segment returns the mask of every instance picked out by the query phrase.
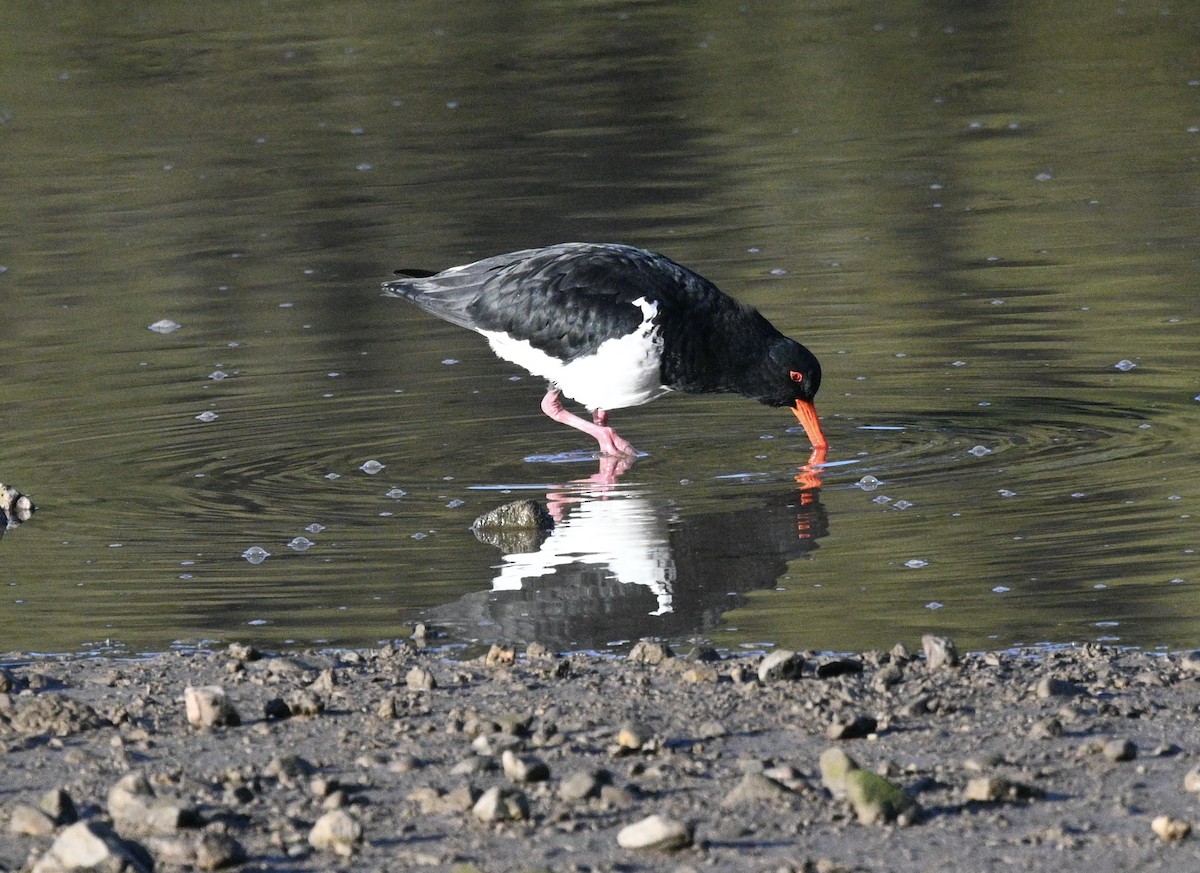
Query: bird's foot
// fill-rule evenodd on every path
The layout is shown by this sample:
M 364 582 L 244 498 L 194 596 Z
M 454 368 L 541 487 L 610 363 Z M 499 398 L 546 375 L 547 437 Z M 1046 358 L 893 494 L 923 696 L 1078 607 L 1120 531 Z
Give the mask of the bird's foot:
M 599 445 L 601 456 L 634 459 L 638 456 L 637 450 L 611 427 L 600 427 L 594 434 Z

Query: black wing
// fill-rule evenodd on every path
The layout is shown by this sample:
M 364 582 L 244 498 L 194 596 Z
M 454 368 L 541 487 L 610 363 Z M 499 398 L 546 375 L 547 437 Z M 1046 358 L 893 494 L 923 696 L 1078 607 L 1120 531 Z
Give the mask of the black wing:
M 604 340 L 636 331 L 645 316 L 635 301 L 643 299 L 659 306 L 658 320 L 687 300 L 692 313 L 733 303 L 708 281 L 660 255 L 623 245 L 570 243 L 492 257 L 428 277 L 394 281 L 384 284 L 385 293 L 405 298 L 445 320 L 478 331 L 497 331 L 530 343 L 535 348 L 566 361 L 592 353 Z

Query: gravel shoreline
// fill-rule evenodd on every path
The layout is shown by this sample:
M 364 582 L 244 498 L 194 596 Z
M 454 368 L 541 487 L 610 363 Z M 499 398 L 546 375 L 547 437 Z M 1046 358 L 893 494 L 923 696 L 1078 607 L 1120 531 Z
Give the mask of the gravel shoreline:
M 1160 655 L 1095 647 L 957 655 L 952 643 L 926 638 L 921 649 L 838 657 L 791 653 L 725 658 L 708 649 L 677 655 L 659 643 L 637 643 L 626 657 L 555 656 L 535 644 L 524 653 L 495 646 L 485 658 L 462 662 L 401 643 L 363 652 L 302 651 L 264 656 L 244 644 L 209 653 L 168 653 L 141 660 L 7 658 L 0 674 L 0 871 L 78 869 L 79 855 L 104 870 L 228 869 L 249 871 L 442 869 L 460 871 L 556 870 L 987 871 L 1012 868 L 1104 871 L 1200 870 L 1200 838 L 1189 835 L 1200 795 L 1200 653 Z

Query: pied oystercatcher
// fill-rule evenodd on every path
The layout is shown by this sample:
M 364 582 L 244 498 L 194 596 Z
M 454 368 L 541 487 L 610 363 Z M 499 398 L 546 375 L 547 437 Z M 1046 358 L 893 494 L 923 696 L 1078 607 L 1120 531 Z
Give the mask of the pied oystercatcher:
M 438 272 L 404 269 L 396 272 L 404 278 L 382 284 L 385 295 L 405 298 L 433 315 L 484 335 L 496 355 L 550 381 L 540 407 L 548 417 L 593 436 L 604 455 L 632 457 L 637 452 L 607 424 L 607 410 L 644 404 L 672 390 L 688 393 L 735 392 L 774 407 L 790 407 L 803 426 L 816 452 L 823 455 L 827 445 L 813 402 L 822 377 L 818 360 L 806 347 L 782 335 L 756 310 L 729 297 L 704 278 L 657 253 L 621 244 L 566 243 L 494 256 Z M 591 410 L 591 422 L 562 407 L 562 393 Z

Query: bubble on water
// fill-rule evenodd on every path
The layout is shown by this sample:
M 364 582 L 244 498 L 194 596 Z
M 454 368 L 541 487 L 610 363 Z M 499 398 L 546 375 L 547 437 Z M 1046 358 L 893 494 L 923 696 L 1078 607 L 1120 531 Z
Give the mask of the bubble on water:
M 968 362 L 961 360 L 957 360 L 952 362 L 951 366 L 958 367 L 966 366 Z
M 428 537 L 428 534 L 424 532 L 417 532 L 412 534 L 410 538 L 417 540 L 422 540 Z
M 893 508 L 899 510 L 905 510 L 915 505 L 913 502 L 902 499 L 897 501 L 893 504 Z
M 222 370 L 219 369 L 209 374 L 207 378 L 219 381 L 228 378 L 229 374 Z
M 872 502 L 877 504 L 884 505 L 890 503 L 892 499 L 888 496 L 884 495 L 880 495 L 874 498 L 873 498 Z
M 992 452 L 993 450 L 982 445 L 976 445 L 967 452 L 977 457 L 982 457 Z
M 1039 173 L 1034 177 L 1036 181 L 1043 182 L 1049 181 L 1053 179 L 1053 174 L 1049 172 L 1043 172 Z
M 457 508 L 465 504 L 464 500 L 455 498 L 449 501 L 445 506 L 452 509 Z
M 328 473 L 323 477 L 330 481 L 334 481 L 341 478 L 341 474 L 334 472 Z
M 247 625 L 252 626 L 263 626 L 268 624 L 268 620 L 264 619 L 255 619 L 247 622 Z
M 788 270 L 781 268 L 776 268 L 769 271 L 771 276 L 782 276 L 787 275 Z
M 1016 492 L 1008 489 L 999 489 L 997 492 L 998 495 L 1005 498 L 1016 496 Z
M 362 172 L 370 171 L 374 169 L 373 164 L 369 162 L 360 162 L 355 165 L 355 170 Z
M 904 566 L 911 569 L 916 569 L 928 566 L 929 562 L 921 559 L 912 559 L 905 562 Z
M 182 325 L 169 319 L 162 319 L 149 325 L 147 329 L 162 334 L 170 334 L 180 329 Z
M 872 491 L 878 487 L 883 483 L 878 479 L 871 475 L 864 476 L 856 483 L 858 487 L 865 491 Z
M 245 550 L 241 556 L 250 563 L 256 565 L 261 563 L 267 559 L 271 553 L 259 546 L 254 546 Z
M 1006 593 L 1011 590 L 1008 586 L 998 585 L 991 589 L 993 593 Z
M 932 601 L 924 606 L 926 609 L 935 610 L 943 608 L 944 604 L 936 601 Z
M 195 419 L 205 423 L 210 422 L 219 418 L 218 414 L 212 411 L 205 411 L 195 416 Z
M 395 487 L 386 492 L 386 496 L 390 498 L 397 499 L 407 496 L 407 492 L 398 487 Z
M 365 462 L 358 468 L 369 475 L 374 475 L 385 469 L 385 465 L 377 460 L 372 459 Z
M 442 364 L 446 366 L 452 366 L 458 364 L 460 360 L 451 358 L 446 358 L 441 361 Z
M 302 552 L 307 550 L 316 544 L 305 536 L 297 536 L 290 541 L 287 546 L 297 552 Z
M 1127 372 L 1133 369 L 1137 366 L 1134 362 L 1127 359 L 1122 359 L 1114 365 L 1115 368 L 1123 372 Z
M 323 525 L 314 522 L 303 529 L 309 533 L 318 534 L 320 533 L 327 528 Z

